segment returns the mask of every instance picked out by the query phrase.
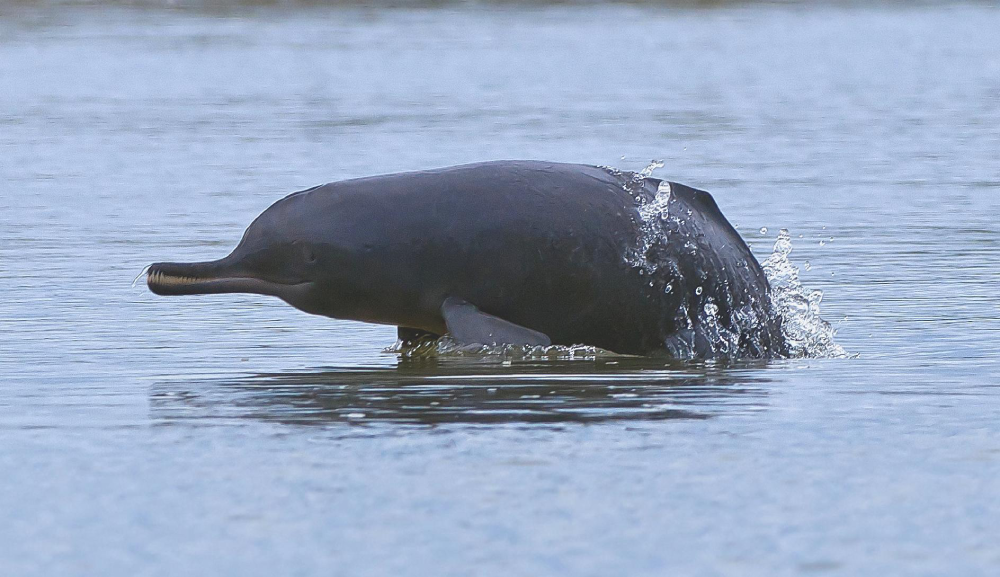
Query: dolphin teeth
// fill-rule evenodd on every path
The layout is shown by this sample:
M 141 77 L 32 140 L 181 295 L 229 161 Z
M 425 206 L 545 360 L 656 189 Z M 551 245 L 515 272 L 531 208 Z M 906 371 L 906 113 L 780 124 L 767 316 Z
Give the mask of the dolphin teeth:
M 191 284 L 203 281 L 207 279 L 200 279 L 195 277 L 178 275 L 170 275 L 156 270 L 148 275 L 147 284 L 165 286 L 173 286 Z

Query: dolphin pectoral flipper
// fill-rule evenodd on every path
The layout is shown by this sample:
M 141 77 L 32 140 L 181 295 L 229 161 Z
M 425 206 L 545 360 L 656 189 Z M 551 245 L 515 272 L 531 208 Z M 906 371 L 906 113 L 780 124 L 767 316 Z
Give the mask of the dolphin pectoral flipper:
M 449 334 L 456 341 L 462 344 L 487 344 L 538 345 L 546 346 L 551 344 L 551 339 L 543 333 L 513 323 L 481 311 L 474 305 L 456 297 L 448 297 L 440 308 Z

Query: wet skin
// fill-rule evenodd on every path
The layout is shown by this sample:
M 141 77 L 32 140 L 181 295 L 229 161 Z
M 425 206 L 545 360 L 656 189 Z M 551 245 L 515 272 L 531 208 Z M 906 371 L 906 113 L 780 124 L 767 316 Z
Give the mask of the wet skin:
M 718 307 L 721 326 L 738 325 L 735 311 L 751 312 L 757 319 L 753 326 L 740 325 L 740 342 L 732 357 L 777 357 L 785 352 L 778 322 L 771 313 L 766 277 L 743 241 L 721 213 L 708 193 L 670 182 L 669 212 L 682 217 L 665 222 L 658 242 L 645 242 L 638 207 L 652 200 L 662 181 L 591 166 L 527 161 L 501 161 L 335 182 L 292 194 L 272 205 L 250 225 L 235 251 L 220 260 L 198 263 L 155 263 L 147 271 L 147 286 L 158 295 L 178 295 L 241 292 L 276 296 L 300 310 L 317 315 L 399 326 L 401 337 L 448 334 L 462 343 L 587 344 L 626 354 L 675 353 L 686 346 L 698 356 L 715 355 L 702 330 L 698 313 L 709 302 Z M 636 254 L 655 267 L 636 266 Z

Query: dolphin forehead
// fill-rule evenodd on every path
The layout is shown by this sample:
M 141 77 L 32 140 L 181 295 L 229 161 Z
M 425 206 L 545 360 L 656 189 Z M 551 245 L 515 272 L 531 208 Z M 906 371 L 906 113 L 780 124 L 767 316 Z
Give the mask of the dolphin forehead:
M 329 185 L 323 185 L 293 193 L 275 202 L 255 218 L 246 229 L 239 245 L 247 249 L 262 248 L 273 245 L 313 240 L 308 238 L 321 230 L 318 225 L 323 223 L 325 217 L 331 214 L 329 208 L 321 206 L 316 202 L 317 198 L 307 194 Z

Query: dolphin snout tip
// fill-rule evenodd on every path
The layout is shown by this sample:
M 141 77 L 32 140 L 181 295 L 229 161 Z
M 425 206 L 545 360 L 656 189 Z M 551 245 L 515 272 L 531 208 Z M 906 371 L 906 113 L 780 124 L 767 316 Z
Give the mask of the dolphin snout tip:
M 155 294 L 162 295 L 168 294 L 162 291 L 164 285 L 163 281 L 165 276 L 162 270 L 162 263 L 153 263 L 146 268 L 145 273 L 145 281 L 148 289 Z
M 160 263 L 150 264 L 146 271 L 146 284 L 150 291 L 158 295 L 165 296 L 183 294 L 190 294 L 197 285 L 205 280 L 188 265 L 181 263 Z

